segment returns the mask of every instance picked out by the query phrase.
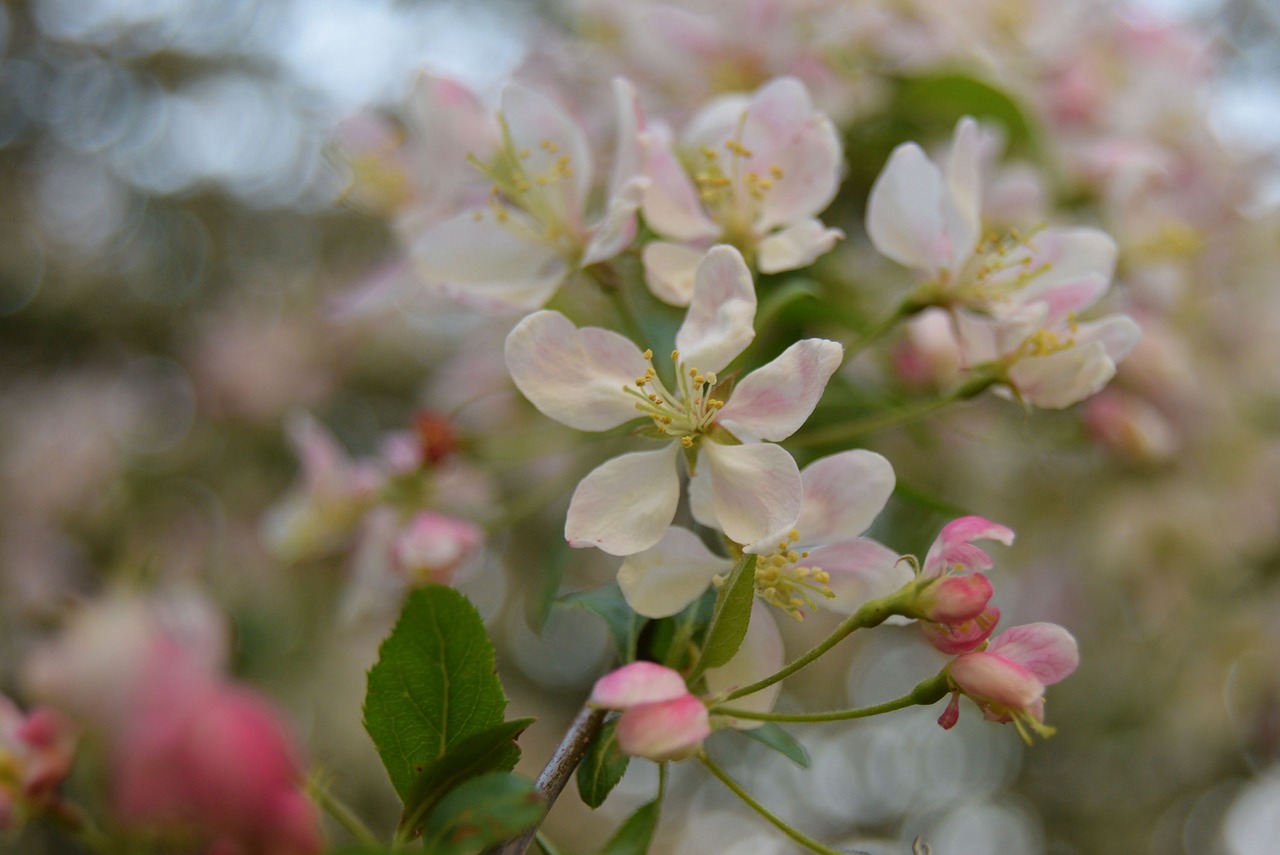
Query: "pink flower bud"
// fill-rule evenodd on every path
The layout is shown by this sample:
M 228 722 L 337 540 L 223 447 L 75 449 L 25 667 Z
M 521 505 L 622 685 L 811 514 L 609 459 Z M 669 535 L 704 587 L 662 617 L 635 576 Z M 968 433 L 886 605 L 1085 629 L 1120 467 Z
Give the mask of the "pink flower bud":
M 595 706 L 612 709 L 625 710 L 637 705 L 672 700 L 688 694 L 684 678 L 676 671 L 653 662 L 638 661 L 613 671 L 598 680 L 593 689 L 589 702 Z
M 919 624 L 927 640 L 938 650 L 947 654 L 959 654 L 971 651 L 987 640 L 997 624 L 1000 614 L 998 607 L 988 605 L 976 618 L 952 624 L 925 622 Z
M 73 758 L 75 736 L 68 722 L 52 709 L 38 708 L 25 715 L 7 698 L 0 694 L 0 831 L 14 828 L 21 816 L 32 808 L 49 807 L 56 801 L 56 788 L 69 774 Z
M 685 759 L 695 753 L 710 732 L 708 710 L 701 700 L 687 693 L 674 699 L 630 707 L 617 721 L 617 743 L 625 753 L 657 761 Z
M 988 578 L 982 572 L 968 575 L 946 577 L 927 587 L 916 601 L 917 614 L 924 620 L 944 624 L 959 624 L 976 619 L 987 607 L 994 590 Z
M 392 547 L 393 558 L 398 569 L 412 581 L 422 583 L 432 582 L 448 584 L 453 581 L 459 569 L 477 556 L 484 541 L 483 531 L 472 523 L 432 512 L 421 512 L 398 535 Z

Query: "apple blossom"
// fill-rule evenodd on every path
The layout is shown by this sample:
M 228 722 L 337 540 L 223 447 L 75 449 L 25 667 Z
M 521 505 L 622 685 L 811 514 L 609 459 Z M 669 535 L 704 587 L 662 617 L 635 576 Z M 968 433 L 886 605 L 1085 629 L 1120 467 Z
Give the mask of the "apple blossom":
M 477 557 L 484 542 L 484 532 L 473 523 L 430 511 L 423 511 L 414 516 L 400 531 L 391 547 L 394 565 L 411 583 L 422 584 L 430 582 L 450 584 L 459 570 Z
M 798 341 L 771 362 L 744 377 L 726 398 L 717 375 L 752 342 L 756 298 L 751 276 L 739 251 L 729 246 L 712 247 L 698 266 L 694 293 L 671 355 L 676 375 L 669 387 L 653 366 L 653 356 L 617 333 L 594 327 L 577 328 L 559 312 L 541 311 L 524 318 L 506 338 L 506 362 L 516 386 L 543 414 L 579 430 L 603 431 L 642 416 L 652 421 L 647 433 L 666 444 L 660 450 L 629 453 L 606 462 L 588 474 L 575 491 L 567 515 L 565 536 L 572 546 L 596 546 L 613 555 L 631 555 L 657 544 L 675 515 L 681 487 L 674 463 L 682 450 L 692 474 L 705 471 L 715 523 L 733 541 L 747 546 L 794 520 L 801 503 L 801 481 L 794 459 L 775 443 L 791 435 L 809 416 L 841 359 L 842 347 L 820 338 Z
M 696 267 L 706 246 L 718 241 L 734 245 L 764 274 L 805 267 L 832 248 L 844 232 L 824 226 L 816 216 L 832 202 L 839 185 L 842 162 L 841 143 L 828 117 L 814 110 L 807 88 L 795 78 L 781 76 L 749 95 L 730 95 L 714 99 L 690 120 L 680 144 L 681 154 L 697 163 L 691 175 L 680 161 L 667 127 L 656 123 L 646 129 L 648 186 L 644 192 L 642 211 L 647 225 L 665 239 L 647 243 L 643 254 L 647 284 L 658 297 L 676 306 L 689 304 Z
M 973 542 L 977 540 L 995 540 L 1006 545 L 1013 543 L 1014 533 L 1008 528 L 975 515 L 956 519 L 944 526 L 928 551 L 915 584 L 916 594 L 907 614 L 920 620 L 921 629 L 932 645 L 946 653 L 961 653 L 972 650 L 988 638 L 999 618 L 999 610 L 988 603 L 994 591 L 984 572 L 994 566 L 991 557 Z
M 923 273 L 925 280 L 910 302 L 915 309 L 938 305 L 951 311 L 966 366 L 986 369 L 994 380 L 1006 384 L 1021 400 L 1045 408 L 1064 408 L 1098 391 L 1115 375 L 1116 365 L 1136 344 L 1139 333 L 1136 323 L 1125 315 L 1112 315 L 1097 321 L 1080 322 L 1077 315 L 1093 305 L 1109 288 L 1117 251 L 1113 239 L 1095 228 L 1049 229 L 982 237 L 980 156 L 982 144 L 977 123 L 967 116 L 958 123 L 947 162 L 940 168 L 914 142 L 897 146 L 874 184 L 867 205 L 867 231 L 877 250 L 894 261 Z
M 957 657 L 946 669 L 950 683 L 954 689 L 951 701 L 939 720 L 940 726 L 950 729 L 959 718 L 959 695 L 965 695 L 975 702 L 989 720 L 1014 723 L 1023 739 L 1030 742 L 1029 729 L 1042 736 L 1051 736 L 1055 729 L 1044 724 L 1044 691 L 1047 686 L 1058 682 L 1077 670 L 1079 659 L 1076 641 L 1066 629 L 1051 623 L 1035 623 L 1010 628 L 993 638 L 984 650 L 965 653 Z
M 69 722 L 54 709 L 47 707 L 33 709 L 24 715 L 10 699 L 0 693 L 0 833 L 21 826 L 24 817 L 51 806 L 56 800 L 56 789 L 70 772 L 74 755 L 75 735 Z
M 643 176 L 638 134 L 640 108 L 635 90 L 623 79 L 614 80 L 618 142 L 605 210 L 596 222 L 588 223 L 587 200 L 593 185 L 593 160 L 585 133 L 551 98 L 511 82 L 502 90 L 499 117 L 501 142 L 493 152 L 471 158 L 493 184 L 489 201 L 430 226 L 413 240 L 412 253 L 421 272 L 441 289 L 472 301 L 530 310 L 545 304 L 572 271 L 612 258 L 630 243 L 636 230 L 635 217 L 647 179 Z

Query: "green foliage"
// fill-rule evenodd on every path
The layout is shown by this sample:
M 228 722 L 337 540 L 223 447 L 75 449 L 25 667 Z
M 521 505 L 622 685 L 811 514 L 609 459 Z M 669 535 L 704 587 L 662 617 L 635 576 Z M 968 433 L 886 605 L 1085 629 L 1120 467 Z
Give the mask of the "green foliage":
M 749 623 L 754 594 L 755 555 L 744 555 L 737 563 L 717 596 L 712 618 L 705 637 L 701 656 L 690 677 L 692 682 L 707 669 L 724 665 L 736 654 L 744 639 Z
M 445 586 L 428 586 L 412 592 L 393 630 L 380 647 L 379 658 L 369 672 L 363 722 L 398 794 L 408 803 L 416 781 L 432 763 L 463 738 L 501 724 L 506 699 L 494 669 L 494 652 L 477 611 L 461 594 Z
M 604 620 L 614 640 L 619 662 L 626 663 L 635 660 L 637 642 L 645 619 L 634 612 L 627 603 L 616 581 L 590 591 L 565 595 L 559 601 L 563 606 L 584 609 L 595 614 Z
M 810 764 L 810 759 L 806 750 L 797 740 L 775 723 L 767 722 L 758 727 L 733 732 L 755 740 L 769 747 L 785 756 L 802 768 L 808 768 Z
M 540 819 L 545 807 L 536 794 L 533 782 L 519 775 L 501 771 L 491 772 L 469 779 L 440 800 L 425 818 L 424 850 L 435 855 L 464 855 L 504 841 L 520 834 Z
M 500 724 L 458 739 L 415 780 L 405 800 L 405 806 L 399 825 L 398 834 L 402 837 L 411 837 L 421 833 L 423 820 L 427 813 L 455 787 L 466 780 L 491 771 L 510 771 L 520 758 L 520 751 L 513 740 L 534 721 L 527 718 Z
M 622 825 L 605 846 L 602 855 L 644 855 L 648 849 L 657 826 L 660 812 L 660 799 L 645 804 L 635 811 Z
M 576 772 L 577 788 L 583 802 L 593 809 L 598 808 L 621 779 L 628 767 L 630 758 L 618 748 L 616 741 L 616 720 L 605 724 L 597 736 L 591 743 Z

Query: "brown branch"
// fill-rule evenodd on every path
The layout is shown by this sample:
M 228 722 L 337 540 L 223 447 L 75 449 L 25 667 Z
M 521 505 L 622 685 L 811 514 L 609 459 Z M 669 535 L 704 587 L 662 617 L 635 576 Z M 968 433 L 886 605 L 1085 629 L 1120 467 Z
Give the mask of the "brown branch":
M 571 776 L 585 754 L 588 747 L 600 730 L 607 711 L 584 706 L 579 712 L 549 761 L 536 780 L 535 791 L 546 806 L 542 818 L 518 837 L 485 851 L 484 855 L 524 855 L 546 815 L 567 784 Z

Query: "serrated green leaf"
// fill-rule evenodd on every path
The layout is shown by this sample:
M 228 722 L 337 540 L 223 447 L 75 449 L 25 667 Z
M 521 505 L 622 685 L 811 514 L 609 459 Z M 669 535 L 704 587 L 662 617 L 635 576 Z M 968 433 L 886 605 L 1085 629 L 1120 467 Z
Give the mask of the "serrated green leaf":
M 468 780 L 451 792 L 428 813 L 425 821 L 424 848 L 433 855 L 460 855 L 473 852 L 517 836 L 539 820 L 544 809 L 531 780 L 509 772 L 491 772 Z
M 393 630 L 379 649 L 379 659 L 369 671 L 363 721 L 399 796 L 406 801 L 416 778 L 452 745 L 468 735 L 502 723 L 506 699 L 495 672 L 493 649 L 477 611 L 460 593 L 448 587 L 433 585 L 418 589 L 410 595 Z
M 697 679 L 707 668 L 719 667 L 727 663 L 740 648 L 748 627 L 754 595 L 754 580 L 756 555 L 744 555 L 737 563 L 717 596 L 712 618 L 705 637 L 702 654 L 690 677 L 690 682 Z
M 583 802 L 593 809 L 598 808 L 621 779 L 629 764 L 630 757 L 619 749 L 616 742 L 616 720 L 605 724 L 588 748 L 577 769 L 576 776 L 578 790 Z
M 634 612 L 627 603 L 616 581 L 593 590 L 565 595 L 558 601 L 565 607 L 586 609 L 604 620 L 613 638 L 617 651 L 618 659 L 622 664 L 635 660 L 637 642 L 645 619 Z
M 654 800 L 643 805 L 626 820 L 605 846 L 602 855 L 643 855 L 647 852 L 658 823 L 660 808 L 660 800 Z
M 803 768 L 810 768 L 810 759 L 806 750 L 798 741 L 774 722 L 767 722 L 758 727 L 734 731 L 755 740 L 782 754 Z
M 467 779 L 495 770 L 506 771 L 513 769 L 520 757 L 520 750 L 513 740 L 535 720 L 526 718 L 500 724 L 461 738 L 451 745 L 417 777 L 405 799 L 405 806 L 397 831 L 398 836 L 407 839 L 420 833 L 423 818 L 449 791 Z

